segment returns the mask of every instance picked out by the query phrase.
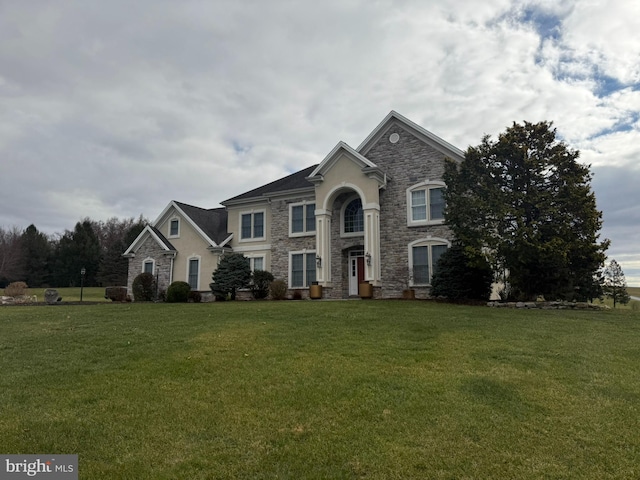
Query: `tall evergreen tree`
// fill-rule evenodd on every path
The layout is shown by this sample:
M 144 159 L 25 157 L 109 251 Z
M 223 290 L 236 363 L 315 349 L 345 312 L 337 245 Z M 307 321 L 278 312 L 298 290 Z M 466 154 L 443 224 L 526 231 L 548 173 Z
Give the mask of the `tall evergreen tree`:
M 604 270 L 603 277 L 604 277 L 603 290 L 604 295 L 612 299 L 615 307 L 617 303 L 625 305 L 630 302 L 630 296 L 627 290 L 626 280 L 622 269 L 616 260 L 612 260 Z
M 85 268 L 84 286 L 97 286 L 97 274 L 100 263 L 101 255 L 100 243 L 90 220 L 87 218 L 77 223 L 72 233 L 68 231 L 59 239 L 55 254 L 54 284 L 59 287 L 79 285 L 81 280 L 81 269 Z
M 508 272 L 508 280 L 516 298 L 529 299 L 541 295 L 551 298 L 588 298 L 593 287 L 593 277 L 603 264 L 609 240 L 598 242 L 602 219 L 590 186 L 591 176 L 589 167 L 578 163 L 579 152 L 568 148 L 566 144 L 556 139 L 556 131 L 549 122 L 531 123 L 520 125 L 515 123 L 494 141 L 488 136 L 484 137 L 480 145 L 468 149 L 462 164 L 447 163 L 444 178 L 448 188 L 445 194 L 447 204 L 446 219 L 457 239 L 475 254 L 488 254 L 495 268 Z
M 51 260 L 52 248 L 50 240 L 46 234 L 39 232 L 35 225 L 31 224 L 23 232 L 21 238 L 23 268 L 25 273 L 25 281 L 31 287 L 41 287 L 48 286 L 51 281 L 51 271 L 50 264 Z

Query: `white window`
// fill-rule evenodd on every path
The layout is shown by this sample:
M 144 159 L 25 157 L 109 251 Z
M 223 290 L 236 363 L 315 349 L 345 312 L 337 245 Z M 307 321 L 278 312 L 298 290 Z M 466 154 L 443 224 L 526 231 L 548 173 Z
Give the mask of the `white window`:
M 342 210 L 341 236 L 361 236 L 364 231 L 364 219 L 362 203 L 361 199 L 358 197 L 347 199 Z
M 437 181 L 431 182 L 427 181 L 410 187 L 407 191 L 407 218 L 408 226 L 414 226 L 434 224 L 440 224 L 444 222 L 444 212 L 445 206 L 444 197 L 445 183 Z
M 315 220 L 315 203 L 303 203 L 299 204 L 290 204 L 290 236 L 300 236 L 314 234 L 316 229 Z
M 152 258 L 148 258 L 143 261 L 143 264 L 142 269 L 143 273 L 149 273 L 154 274 L 155 268 L 155 262 Z
M 198 257 L 188 258 L 188 263 L 187 282 L 190 286 L 192 290 L 199 290 L 199 274 L 200 260 Z
M 180 231 L 180 223 L 178 218 L 174 218 L 170 220 L 169 225 L 169 237 L 176 238 L 174 237 L 179 237 Z
M 246 257 L 250 267 L 251 271 L 253 272 L 257 270 L 264 270 L 264 257 L 260 256 L 261 257 Z
M 260 240 L 265 238 L 265 212 L 263 209 L 262 211 L 248 212 L 240 214 L 240 220 L 241 240 Z
M 316 255 L 315 251 L 311 252 L 307 251 L 301 252 L 290 252 L 290 288 L 304 288 L 310 286 L 316 279 Z
M 429 238 L 412 242 L 409 246 L 409 259 L 410 277 L 411 285 L 430 285 L 433 274 L 441 255 L 448 249 L 450 245 L 448 241 L 443 239 Z

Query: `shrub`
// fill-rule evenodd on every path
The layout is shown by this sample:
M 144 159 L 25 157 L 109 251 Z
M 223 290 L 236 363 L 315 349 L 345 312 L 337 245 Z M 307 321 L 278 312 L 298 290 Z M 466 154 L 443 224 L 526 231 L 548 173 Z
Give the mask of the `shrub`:
M 111 287 L 106 287 L 105 292 L 105 298 L 117 302 L 122 302 L 126 301 L 127 295 L 127 287 L 122 287 L 113 286 Z
M 287 292 L 288 288 L 286 282 L 282 280 L 275 280 L 270 283 L 270 292 L 272 300 L 282 300 L 286 299 Z
M 274 281 L 274 277 L 271 272 L 267 271 L 259 270 L 253 271 L 253 282 L 250 287 L 254 299 L 262 299 L 266 298 L 269 294 L 269 289 L 270 283 Z
M 440 257 L 432 279 L 431 295 L 445 297 L 451 300 L 487 300 L 490 295 L 493 276 L 492 271 L 487 261 L 483 258 L 470 258 L 461 244 L 455 244 Z
M 8 296 L 13 297 L 25 295 L 27 294 L 28 288 L 27 283 L 19 281 L 15 282 L 9 284 L 5 289 L 5 295 Z
M 237 289 L 245 288 L 249 286 L 251 278 L 251 272 L 248 259 L 239 253 L 230 253 L 223 256 L 216 271 L 212 274 L 212 282 L 210 286 L 216 299 L 222 299 L 230 296 L 231 300 L 235 300 L 236 292 Z
M 200 292 L 196 291 L 191 291 L 189 292 L 188 301 L 195 303 L 200 303 L 202 299 L 202 296 Z
M 171 283 L 167 290 L 166 301 L 169 303 L 185 303 L 188 301 L 191 288 L 187 282 L 181 281 L 176 281 Z
M 294 290 L 292 297 L 293 300 L 301 300 L 302 298 L 302 292 L 299 290 Z
M 142 301 L 153 301 L 155 296 L 156 288 L 156 282 L 154 277 L 151 273 L 145 272 L 135 277 L 132 287 L 133 294 L 135 302 Z

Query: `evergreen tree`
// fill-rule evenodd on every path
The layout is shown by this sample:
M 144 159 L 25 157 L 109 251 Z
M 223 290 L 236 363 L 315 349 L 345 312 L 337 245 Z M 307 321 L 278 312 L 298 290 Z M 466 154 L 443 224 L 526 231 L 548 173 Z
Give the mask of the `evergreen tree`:
M 103 286 L 126 285 L 128 272 L 128 260 L 121 256 L 124 252 L 140 233 L 144 229 L 146 222 L 141 215 L 137 221 L 133 218 L 122 220 L 114 217 L 105 222 L 94 222 L 94 228 L 100 241 L 101 251 L 101 260 L 97 276 L 97 281 L 99 285 Z
M 452 300 L 488 300 L 490 296 L 493 274 L 490 266 L 484 257 L 470 258 L 464 247 L 460 243 L 456 243 L 443 253 L 438 262 L 431 283 L 432 287 L 430 294 L 436 297 L 442 296 Z
M 585 299 L 593 294 L 593 277 L 603 264 L 609 240 L 598 242 L 602 219 L 590 186 L 591 174 L 588 167 L 577 162 L 579 152 L 569 149 L 563 142 L 556 140 L 556 132 L 551 123 L 543 122 L 536 124 L 526 122 L 523 126 L 515 123 L 494 141 L 486 135 L 479 146 L 469 148 L 462 163 L 447 162 L 444 178 L 448 188 L 445 194 L 447 204 L 446 219 L 455 236 L 474 255 L 488 254 L 495 268 L 508 272 L 508 281 L 514 296 L 520 299 L 531 299 L 541 294 L 548 298 Z
M 216 271 L 212 274 L 212 282 L 210 285 L 213 293 L 217 299 L 225 299 L 230 294 L 231 300 L 235 300 L 237 289 L 249 287 L 251 279 L 251 272 L 248 260 L 244 255 L 237 253 L 230 253 L 223 256 Z
M 627 291 L 626 280 L 622 269 L 616 260 L 612 260 L 604 270 L 603 278 L 604 277 L 603 289 L 604 295 L 612 299 L 613 299 L 614 307 L 615 309 L 617 303 L 625 305 L 630 302 L 630 296 Z
M 85 268 L 84 286 L 97 286 L 97 274 L 101 258 L 101 247 L 91 222 L 88 218 L 77 223 L 72 233 L 68 231 L 60 238 L 55 251 L 55 258 L 54 281 L 55 285 L 60 287 L 81 285 L 81 269 Z
M 47 235 L 38 231 L 38 230 L 32 223 L 24 231 L 21 236 L 22 250 L 22 260 L 26 283 L 31 287 L 44 287 L 49 285 L 51 280 L 51 270 L 50 266 L 52 251 L 51 243 Z

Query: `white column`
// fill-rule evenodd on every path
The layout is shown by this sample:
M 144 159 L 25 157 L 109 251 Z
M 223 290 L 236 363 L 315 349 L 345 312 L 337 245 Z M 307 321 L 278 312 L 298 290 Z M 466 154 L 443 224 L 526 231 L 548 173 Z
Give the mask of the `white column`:
M 316 255 L 320 257 L 320 265 L 316 264 L 316 280 L 322 285 L 329 286 L 331 281 L 331 212 L 317 209 L 315 213 L 316 217 Z
M 380 270 L 381 272 L 380 251 L 380 229 L 379 206 L 376 205 L 363 210 L 365 226 L 364 244 L 365 252 L 365 279 L 375 285 L 379 285 L 381 279 Z

